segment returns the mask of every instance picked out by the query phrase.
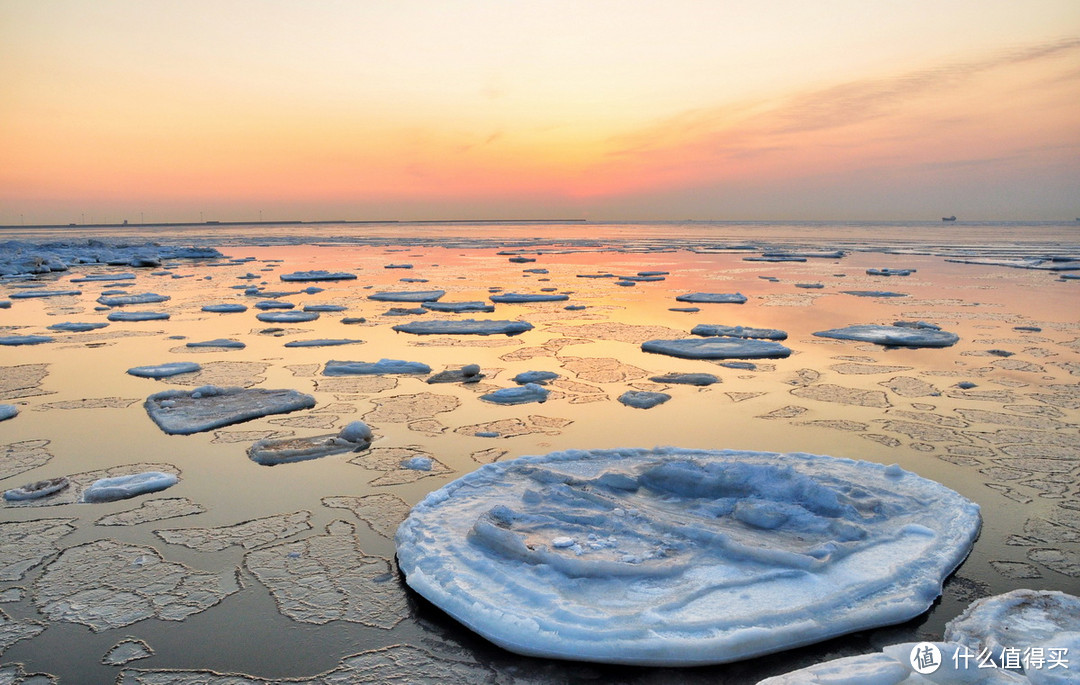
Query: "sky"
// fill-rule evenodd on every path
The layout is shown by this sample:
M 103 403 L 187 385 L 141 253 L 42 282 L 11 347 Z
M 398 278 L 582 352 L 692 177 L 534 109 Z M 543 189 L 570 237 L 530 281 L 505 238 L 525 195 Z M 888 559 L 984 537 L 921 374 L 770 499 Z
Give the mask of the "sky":
M 857 0 L 429 0 L 0 0 L 0 224 L 299 220 L 584 219 L 599 221 L 672 220 L 932 220 L 951 214 L 966 220 L 1069 220 L 1080 217 L 1080 3 L 1076 0 L 907 0 L 898 3 Z

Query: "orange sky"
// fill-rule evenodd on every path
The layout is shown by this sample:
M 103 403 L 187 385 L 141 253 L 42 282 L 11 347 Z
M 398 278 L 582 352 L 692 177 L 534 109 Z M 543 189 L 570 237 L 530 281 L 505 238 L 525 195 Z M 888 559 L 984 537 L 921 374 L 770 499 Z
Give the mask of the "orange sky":
M 477 1 L 364 3 L 317 1 L 0 0 L 0 224 L 219 219 L 392 219 L 585 217 L 597 220 L 672 219 L 935 219 L 945 213 L 969 219 L 1069 219 L 1080 215 L 1080 5 L 1073 0 L 870 3 L 859 0 L 708 2 L 701 0 L 562 2 Z

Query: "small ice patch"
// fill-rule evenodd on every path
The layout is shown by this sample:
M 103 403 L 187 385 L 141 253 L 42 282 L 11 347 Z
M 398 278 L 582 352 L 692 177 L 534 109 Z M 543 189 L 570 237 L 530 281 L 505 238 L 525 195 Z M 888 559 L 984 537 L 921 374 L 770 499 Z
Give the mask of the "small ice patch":
M 15 417 L 20 412 L 17 406 L 10 404 L 0 404 L 0 421 L 7 420 Z
M 378 301 L 401 302 L 419 303 L 436 301 L 445 295 L 445 291 L 441 290 L 430 290 L 428 291 L 381 291 L 368 295 L 368 299 Z
M 530 303 L 541 302 L 564 301 L 569 299 L 569 295 L 554 293 L 536 293 L 532 294 L 512 293 L 504 293 L 489 296 L 490 300 L 497 303 Z
M 170 300 L 171 296 L 162 295 L 155 293 L 141 293 L 137 294 L 109 296 L 103 295 L 97 298 L 97 302 L 105 306 L 112 307 L 158 303 Z
M 390 374 L 427 374 L 431 372 L 430 366 L 420 362 L 386 359 L 382 359 L 377 362 L 345 361 L 331 360 L 326 363 L 322 375 L 331 376 Z
M 64 322 L 48 326 L 49 330 L 53 330 L 67 332 L 85 332 L 100 329 L 108 326 L 108 322 Z
M 153 378 L 163 378 L 185 373 L 193 373 L 201 370 L 201 366 L 197 363 L 193 362 L 171 362 L 162 364 L 133 367 L 127 370 L 127 373 L 138 377 Z
M 325 347 L 330 346 L 339 346 L 353 344 L 360 344 L 365 341 L 358 339 L 314 339 L 310 340 L 301 340 L 286 342 L 283 347 L 290 348 Z
M 247 345 L 240 341 L 229 339 L 218 339 L 186 343 L 186 347 L 193 348 L 214 348 L 237 349 L 244 349 Z
M 255 317 L 260 321 L 268 323 L 294 323 L 314 321 L 320 317 L 319 312 L 294 310 L 292 311 L 276 311 L 260 312 Z
M 466 319 L 462 320 L 436 320 L 418 321 L 392 326 L 395 331 L 421 335 L 441 334 L 456 335 L 494 335 L 498 334 L 517 335 L 533 328 L 532 324 L 524 321 L 492 320 L 483 320 Z
M 201 311 L 215 313 L 238 313 L 247 311 L 248 307 L 245 305 L 237 303 L 222 303 L 220 304 L 216 304 L 206 305 L 201 308 Z
M 0 336 L 0 345 L 10 346 L 33 345 L 53 342 L 55 339 L 49 336 L 37 335 L 10 335 L 8 336 Z
M 791 354 L 791 350 L 778 342 L 767 340 L 711 337 L 669 340 L 652 340 L 642 343 L 641 347 L 643 351 L 690 359 L 745 359 L 768 358 L 786 358 Z
M 541 371 L 528 371 L 517 374 L 512 381 L 521 385 L 529 383 L 535 383 L 541 385 L 545 385 L 550 381 L 559 377 L 559 373 L 548 371 Z
M 786 332 L 781 330 L 738 326 L 700 324 L 691 329 L 691 334 L 706 337 L 729 337 L 754 339 L 785 340 L 788 336 Z
M 323 270 L 312 270 L 310 271 L 300 271 L 287 274 L 282 274 L 279 276 L 280 280 L 288 282 L 331 281 L 344 280 L 353 280 L 357 278 L 356 274 L 345 272 L 330 272 Z
M 895 326 L 865 324 L 867 325 L 854 325 L 843 328 L 814 332 L 815 336 L 834 339 L 867 342 L 885 346 L 920 347 L 947 347 L 956 343 L 960 338 L 955 334 L 931 328 L 912 328 L 904 326 Z
M 643 409 L 648 409 L 664 403 L 671 399 L 671 395 L 661 392 L 639 391 L 627 391 L 618 397 L 618 401 L 627 406 Z
M 742 304 L 747 301 L 747 297 L 739 293 L 691 293 L 677 296 L 676 300 L 681 302 L 698 303 L 725 303 Z
M 421 303 L 424 308 L 440 312 L 494 312 L 494 306 L 485 302 L 481 301 L 445 302 L 428 302 Z
M 242 422 L 272 414 L 286 413 L 315 407 L 314 397 L 292 390 L 278 390 L 251 388 L 202 386 L 191 391 L 183 390 L 170 390 L 151 395 L 144 403 L 144 407 L 151 418 L 165 433 L 185 435 Z
M 431 471 L 433 467 L 433 461 L 430 457 L 422 456 L 415 456 L 404 460 L 401 464 L 402 468 L 419 471 Z
M 101 479 L 97 480 L 84 490 L 81 501 L 88 503 L 108 502 L 131 498 L 146 493 L 154 492 L 166 489 L 178 483 L 177 475 L 160 472 L 146 472 Z
M 535 383 L 529 383 L 520 387 L 504 388 L 482 395 L 480 399 L 497 404 L 513 405 L 536 402 L 542 403 L 546 401 L 549 391 L 545 388 Z
M 83 294 L 81 290 L 47 290 L 41 289 L 39 290 L 28 290 L 13 292 L 9 296 L 14 299 L 44 298 L 51 297 L 74 296 Z
M 663 375 L 650 377 L 650 380 L 657 383 L 668 384 L 679 384 L 699 386 L 707 386 L 721 381 L 716 375 L 705 373 L 671 373 Z
M 110 313 L 107 317 L 108 321 L 119 322 L 135 322 L 159 320 L 169 320 L 170 314 L 166 312 L 156 312 L 144 311 L 140 312 L 124 311 L 115 311 Z

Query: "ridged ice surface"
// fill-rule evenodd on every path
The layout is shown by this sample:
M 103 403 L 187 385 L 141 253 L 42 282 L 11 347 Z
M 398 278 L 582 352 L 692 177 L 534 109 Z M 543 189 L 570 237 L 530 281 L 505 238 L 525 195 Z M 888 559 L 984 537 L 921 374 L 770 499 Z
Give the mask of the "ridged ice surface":
M 443 487 L 418 504 L 396 534 L 398 561 L 410 586 L 462 623 L 504 648 L 524 654 L 603 662 L 651 665 L 684 665 L 727 662 L 814 642 L 859 629 L 902 622 L 925 611 L 941 591 L 942 582 L 967 555 L 980 527 L 979 507 L 950 489 L 897 467 L 815 455 L 661 448 L 559 452 L 490 464 Z

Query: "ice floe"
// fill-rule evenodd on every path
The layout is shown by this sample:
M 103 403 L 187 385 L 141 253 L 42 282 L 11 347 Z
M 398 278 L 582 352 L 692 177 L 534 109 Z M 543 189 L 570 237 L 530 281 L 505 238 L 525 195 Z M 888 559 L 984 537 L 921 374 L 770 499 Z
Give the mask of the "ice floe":
M 191 348 L 204 348 L 227 349 L 244 349 L 247 345 L 240 341 L 236 340 L 219 338 L 211 340 L 190 342 L 186 343 L 186 347 Z
M 155 530 L 155 535 L 165 542 L 182 546 L 202 552 L 217 552 L 232 546 L 253 549 L 297 534 L 311 529 L 310 520 L 312 514 L 306 510 L 291 513 L 274 515 L 230 525 L 208 528 L 186 528 Z
M 295 303 L 285 301 L 271 300 L 256 302 L 254 306 L 257 309 L 264 311 L 273 310 L 291 310 L 296 307 Z
M 747 301 L 747 297 L 739 293 L 702 293 L 700 292 L 680 295 L 675 298 L 678 301 L 692 303 L 725 303 L 742 304 Z
M 238 313 L 247 311 L 248 307 L 245 305 L 238 303 L 222 303 L 220 304 L 216 304 L 206 305 L 201 308 L 201 311 L 213 313 Z
M 53 337 L 41 335 L 10 335 L 6 336 L 0 336 L 0 345 L 11 346 L 30 345 L 34 345 L 46 343 L 55 341 Z
M 17 581 L 22 579 L 28 571 L 40 564 L 45 558 L 53 555 L 59 550 L 58 541 L 75 530 L 74 518 L 59 518 L 28 521 L 13 521 L 0 523 L 0 581 Z
M 320 313 L 312 311 L 290 310 L 288 311 L 264 311 L 257 314 L 256 318 L 260 321 L 267 323 L 294 323 L 314 321 L 319 318 Z
M 368 299 L 378 301 L 420 303 L 437 301 L 446 294 L 444 290 L 430 290 L 428 291 L 381 291 L 368 295 Z
M 884 298 L 894 298 L 907 297 L 908 294 L 889 291 L 854 290 L 853 290 L 840 291 L 844 294 L 861 297 Z
M 166 433 L 186 435 L 241 422 L 272 414 L 286 413 L 315 407 L 314 397 L 292 390 L 249 389 L 234 387 L 202 386 L 191 391 L 183 390 L 169 390 L 151 395 L 144 403 L 144 407 L 152 420 Z
M 1019 589 L 1004 594 L 977 600 L 962 613 L 948 623 L 944 636 L 947 641 L 963 644 L 976 653 L 987 649 L 997 661 L 1005 649 L 1025 650 L 1042 647 L 1044 655 L 1051 648 L 1067 648 L 1074 659 L 1080 651 L 1080 597 L 1056 591 L 1039 591 Z M 1080 670 L 1080 662 L 1074 662 L 1070 667 L 1073 672 Z
M 357 278 L 357 274 L 345 272 L 329 272 L 325 270 L 312 270 L 308 271 L 301 271 L 279 275 L 280 280 L 288 282 L 329 281 L 348 280 L 353 280 Z
M 710 337 L 669 340 L 651 340 L 640 344 L 643 351 L 691 359 L 746 359 L 769 358 L 787 358 L 791 353 L 791 349 L 775 341 L 737 338 Z
M 128 311 L 114 311 L 108 314 L 107 319 L 114 322 L 122 321 L 123 322 L 135 322 L 159 320 L 166 320 L 170 319 L 170 314 L 166 312 L 158 312 L 142 311 L 138 312 Z
M 834 339 L 867 342 L 885 346 L 922 347 L 947 347 L 956 343 L 960 338 L 955 334 L 927 326 L 913 328 L 907 326 L 863 324 L 816 332 L 815 336 Z
M 528 303 L 543 302 L 564 301 L 569 299 L 569 295 L 556 293 L 535 293 L 531 294 L 517 293 L 503 293 L 489 296 L 490 300 L 497 303 Z
M 786 332 L 781 330 L 749 327 L 705 324 L 700 324 L 691 329 L 691 334 L 705 337 L 714 336 L 757 339 L 784 340 L 788 337 Z
M 546 401 L 550 391 L 536 383 L 528 383 L 522 386 L 510 388 L 502 388 L 486 394 L 482 395 L 480 399 L 497 404 L 512 405 Z
M 134 661 L 150 657 L 154 655 L 153 651 L 146 642 L 133 638 L 127 638 L 114 645 L 102 658 L 102 663 L 111 666 L 122 666 Z
M 916 271 L 915 269 L 876 268 L 871 268 L 866 270 L 866 275 L 877 276 L 908 276 Z
M 21 501 L 38 499 L 52 495 L 70 486 L 68 477 L 60 476 L 44 480 L 37 481 L 15 488 L 4 491 L 3 498 L 8 501 Z
M 128 368 L 127 373 L 138 377 L 153 378 L 163 378 L 186 373 L 191 373 L 200 371 L 202 367 L 198 363 L 192 362 L 171 362 L 155 365 L 150 365 Z
M 664 403 L 671 399 L 671 395 L 662 392 L 642 391 L 632 391 L 625 392 L 617 398 L 619 402 L 627 406 L 643 409 L 648 409 Z
M 510 380 L 521 385 L 529 383 L 533 383 L 541 385 L 545 385 L 549 382 L 559 377 L 559 373 L 548 371 L 526 371 L 518 374 Z
M 9 296 L 14 299 L 46 298 L 51 297 L 76 296 L 82 294 L 82 290 L 56 290 L 36 289 L 34 290 L 26 290 L 13 292 Z
M 485 377 L 478 364 L 467 364 L 458 369 L 448 369 L 438 373 L 428 378 L 426 382 L 430 384 L 445 383 L 474 383 L 478 382 Z
M 325 312 L 329 313 L 346 311 L 347 309 L 346 305 L 328 304 L 311 304 L 303 306 L 303 311 L 310 312 Z
M 8 404 L 0 404 L 0 421 L 11 419 L 18 415 L 19 411 L 18 407 L 16 405 Z
M 64 322 L 48 326 L 49 330 L 53 330 L 67 332 L 85 332 L 100 329 L 108 326 L 108 322 Z
M 943 581 L 967 555 L 981 525 L 977 505 L 941 485 L 893 466 L 813 455 L 659 448 L 562 452 L 488 464 L 434 492 L 417 505 L 396 534 L 398 562 L 410 586 L 463 624 L 504 648 L 526 655 L 641 665 L 685 665 L 728 662 L 802 645 L 861 629 L 905 621 L 925 611 L 940 593 Z
M 140 293 L 136 294 L 128 294 L 107 296 L 103 294 L 97 298 L 97 302 L 105 306 L 112 307 L 158 303 L 170 300 L 170 296 L 153 293 Z
M 260 464 L 269 466 L 315 459 L 346 452 L 357 452 L 368 448 L 374 437 L 369 426 L 361 421 L 353 421 L 336 434 L 291 438 L 266 439 L 257 441 L 249 447 L 247 452 L 250 459 Z
M 303 340 L 291 341 L 284 344 L 285 348 L 299 348 L 318 347 L 339 346 L 353 344 L 360 344 L 365 342 L 359 339 L 312 339 L 310 340 Z
M 534 328 L 532 324 L 524 321 L 462 319 L 464 320 L 435 320 L 417 321 L 393 326 L 393 330 L 401 332 L 423 335 L 437 334 L 442 335 L 494 335 L 498 334 L 517 335 Z
M 699 386 L 706 386 L 720 382 L 720 379 L 716 375 L 705 373 L 671 373 L 663 375 L 650 377 L 650 381 L 663 384 L 679 384 Z
M 443 302 L 437 302 L 427 301 L 422 303 L 422 307 L 433 311 L 444 312 L 494 312 L 494 306 L 485 302 L 481 301 Z
M 81 501 L 89 503 L 108 502 L 131 498 L 142 494 L 160 491 L 175 485 L 179 480 L 175 474 L 151 471 L 99 479 L 91 484 L 82 492 Z
M 423 363 L 389 359 L 384 358 L 376 362 L 348 361 L 331 360 L 327 362 L 323 370 L 323 376 L 338 376 L 384 374 L 427 374 L 431 372 L 431 367 Z

